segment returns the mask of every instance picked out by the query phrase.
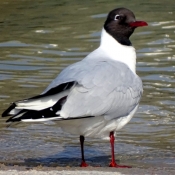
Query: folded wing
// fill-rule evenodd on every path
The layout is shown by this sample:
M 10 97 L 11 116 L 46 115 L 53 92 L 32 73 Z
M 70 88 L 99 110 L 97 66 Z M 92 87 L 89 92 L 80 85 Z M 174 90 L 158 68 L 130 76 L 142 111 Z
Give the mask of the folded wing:
M 16 102 L 11 105 L 1 116 L 13 115 L 8 121 L 35 121 L 58 120 L 67 120 L 80 118 L 85 117 L 92 117 L 102 115 L 107 115 L 106 119 L 111 119 L 110 114 L 115 113 L 115 117 L 119 117 L 124 116 L 131 112 L 138 104 L 140 100 L 142 93 L 142 83 L 139 77 L 133 73 L 131 71 L 125 64 L 119 62 L 106 60 L 94 61 L 95 62 L 85 60 L 80 62 L 79 62 L 72 65 L 63 70 L 59 75 L 48 87 L 42 94 L 34 97 Z

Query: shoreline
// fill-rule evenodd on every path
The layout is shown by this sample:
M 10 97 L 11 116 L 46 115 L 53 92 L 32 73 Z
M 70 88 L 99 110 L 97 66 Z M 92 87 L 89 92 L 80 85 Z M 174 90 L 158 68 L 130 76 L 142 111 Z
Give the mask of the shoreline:
M 135 175 L 148 174 L 155 175 L 153 174 L 160 175 L 172 175 L 170 174 L 174 175 L 175 174 L 175 170 L 173 170 L 170 168 L 166 167 L 166 168 L 161 166 L 161 165 L 157 167 L 143 168 L 120 168 L 100 167 L 84 167 L 86 168 L 78 167 L 68 167 L 70 166 L 64 167 L 57 167 L 43 166 L 41 165 L 34 167 L 21 166 L 17 165 L 12 166 L 8 166 L 4 164 L 0 164 L 0 175 L 47 175 L 125 175 Z

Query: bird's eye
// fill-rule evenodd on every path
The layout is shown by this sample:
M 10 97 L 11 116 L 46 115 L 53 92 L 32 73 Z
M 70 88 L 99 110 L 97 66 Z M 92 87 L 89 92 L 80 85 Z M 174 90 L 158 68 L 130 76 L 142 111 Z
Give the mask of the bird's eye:
M 121 16 L 117 14 L 116 16 L 115 14 L 114 20 L 118 20 L 121 19 Z

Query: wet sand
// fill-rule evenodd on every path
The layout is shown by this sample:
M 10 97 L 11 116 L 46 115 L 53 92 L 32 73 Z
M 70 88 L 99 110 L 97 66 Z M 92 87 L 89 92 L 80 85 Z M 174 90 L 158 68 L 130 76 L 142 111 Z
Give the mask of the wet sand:
M 3 164 L 0 164 L 0 175 L 36 175 L 34 174 L 41 175 L 125 175 L 123 174 L 130 175 L 143 175 L 141 174 L 147 175 L 151 174 L 152 175 L 173 175 L 175 174 L 175 170 L 167 169 L 163 168 L 150 168 L 146 169 L 136 168 L 127 168 L 123 169 L 104 167 L 88 167 L 84 168 L 78 167 L 48 167 L 42 166 L 32 167 L 20 166 L 16 165 L 12 166 L 7 166 Z

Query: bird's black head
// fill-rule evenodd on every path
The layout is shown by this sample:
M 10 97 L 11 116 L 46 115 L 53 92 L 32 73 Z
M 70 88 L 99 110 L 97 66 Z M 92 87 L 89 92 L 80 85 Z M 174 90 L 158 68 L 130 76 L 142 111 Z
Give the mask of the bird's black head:
M 129 38 L 134 31 L 136 27 L 146 26 L 148 25 L 146 22 L 142 21 L 136 21 L 135 16 L 132 11 L 129 10 L 125 8 L 118 8 L 116 9 L 115 9 L 110 12 L 109 13 L 104 25 L 104 29 L 114 38 L 120 43 L 124 45 L 130 46 L 131 44 Z

